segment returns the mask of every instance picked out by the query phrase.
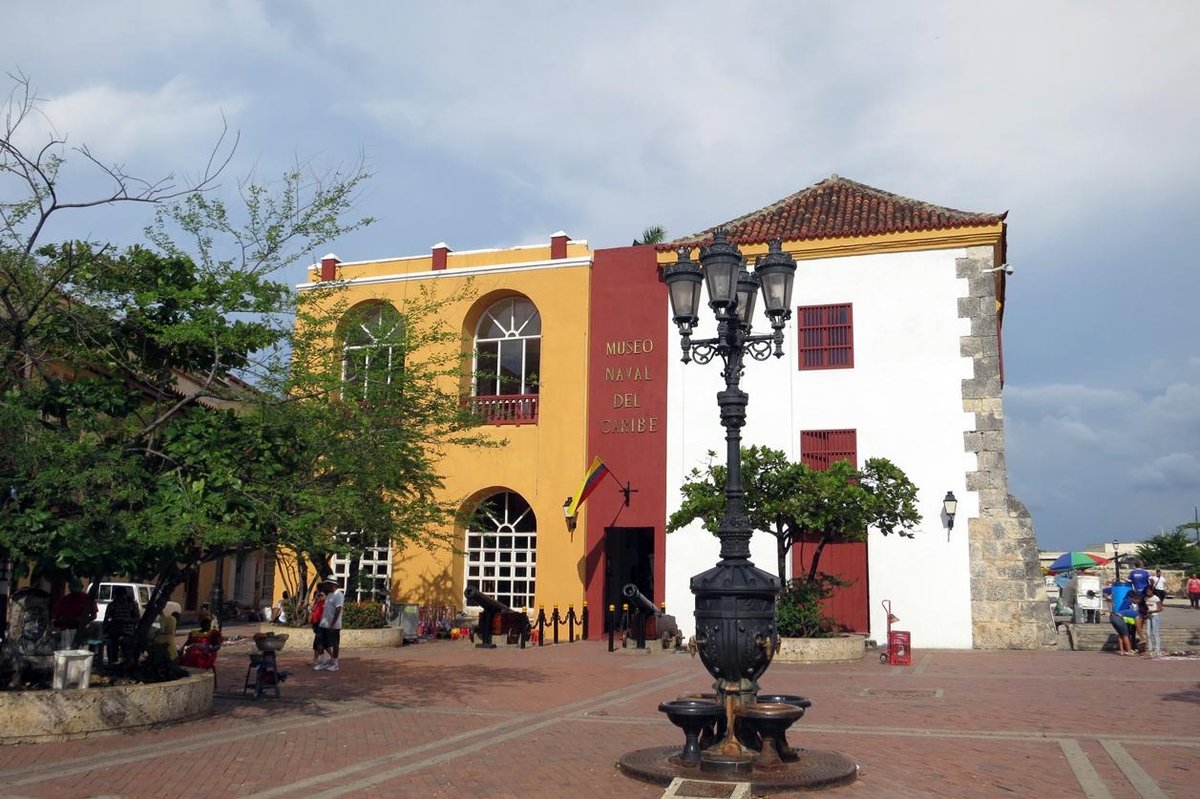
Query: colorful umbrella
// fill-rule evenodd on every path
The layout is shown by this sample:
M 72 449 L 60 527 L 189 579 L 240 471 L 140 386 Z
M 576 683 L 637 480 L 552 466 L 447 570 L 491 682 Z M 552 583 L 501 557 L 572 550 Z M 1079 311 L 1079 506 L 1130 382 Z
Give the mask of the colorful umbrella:
M 1106 557 L 1084 552 L 1070 551 L 1063 554 L 1054 560 L 1048 568 L 1051 572 L 1088 569 L 1111 562 Z

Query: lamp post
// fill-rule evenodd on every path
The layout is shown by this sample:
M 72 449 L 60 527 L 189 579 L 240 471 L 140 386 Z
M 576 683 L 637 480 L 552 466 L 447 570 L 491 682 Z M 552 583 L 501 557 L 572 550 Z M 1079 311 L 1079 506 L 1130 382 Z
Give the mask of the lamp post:
M 749 560 L 752 531 L 744 511 L 740 453 L 741 429 L 745 423 L 748 394 L 739 388 L 747 354 L 756 361 L 783 355 L 784 327 L 791 314 L 791 295 L 796 263 L 778 240 L 770 241 L 768 254 L 758 257 L 753 274 L 747 271 L 741 250 L 727 240 L 723 229 L 717 229 L 711 244 L 701 248 L 699 266 L 690 260 L 690 248 L 679 249 L 677 262 L 663 270 L 674 320 L 681 336 L 682 361 L 705 364 L 720 356 L 725 388 L 717 394 L 721 423 L 725 429 L 727 462 L 724 513 L 717 535 L 721 542 L 720 559 L 714 568 L 693 576 L 689 585 L 696 598 L 696 648 L 705 667 L 716 680 L 716 692 L 726 711 L 726 738 L 703 752 L 702 761 L 713 770 L 739 771 L 754 756 L 735 736 L 736 718 L 742 708 L 753 703 L 758 690 L 757 680 L 769 665 L 779 641 L 775 626 L 775 600 L 781 586 L 775 576 L 754 566 Z M 707 285 L 708 304 L 718 323 L 716 338 L 692 339 L 699 316 L 701 282 Z M 772 332 L 752 335 L 753 312 L 760 289 Z
M 1120 570 L 1119 553 L 1118 549 L 1119 543 L 1115 538 L 1112 542 L 1114 555 L 1113 560 L 1115 568 L 1115 577 L 1116 581 L 1120 582 Z

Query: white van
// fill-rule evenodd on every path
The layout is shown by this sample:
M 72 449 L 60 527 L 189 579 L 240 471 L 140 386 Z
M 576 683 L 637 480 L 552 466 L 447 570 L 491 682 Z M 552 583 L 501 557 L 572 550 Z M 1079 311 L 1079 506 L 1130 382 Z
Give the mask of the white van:
M 104 621 L 106 614 L 107 606 L 111 603 L 115 587 L 125 588 L 132 592 L 139 616 L 143 614 L 146 607 L 154 590 L 154 585 L 123 582 L 101 582 L 89 585 L 88 592 L 96 602 L 98 607 L 97 621 Z M 164 609 L 168 613 L 176 615 L 177 620 L 182 609 L 178 602 L 168 601 Z

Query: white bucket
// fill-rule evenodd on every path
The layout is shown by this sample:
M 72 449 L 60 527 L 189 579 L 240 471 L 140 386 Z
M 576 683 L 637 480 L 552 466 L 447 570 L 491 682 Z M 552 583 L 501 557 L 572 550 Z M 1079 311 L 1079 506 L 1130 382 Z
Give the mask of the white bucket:
M 93 653 L 89 650 L 62 650 L 54 652 L 54 670 L 52 686 L 54 690 L 62 690 L 68 687 L 88 688 L 93 659 Z

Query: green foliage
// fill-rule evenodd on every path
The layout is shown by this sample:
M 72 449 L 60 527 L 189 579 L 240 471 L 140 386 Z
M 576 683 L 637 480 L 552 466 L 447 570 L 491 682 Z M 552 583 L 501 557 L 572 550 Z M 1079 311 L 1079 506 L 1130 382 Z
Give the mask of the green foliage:
M 343 627 L 349 629 L 370 629 L 387 627 L 387 621 L 385 608 L 381 603 L 367 602 L 345 603 L 343 610 L 342 619 Z
M 822 536 L 808 567 L 808 580 L 817 580 L 819 563 L 824 546 L 833 540 L 864 541 L 871 527 L 885 535 L 894 534 L 910 538 L 921 518 L 916 509 L 917 488 L 899 467 L 884 458 L 869 458 L 860 471 L 846 461 L 835 462 L 823 471 L 789 461 L 782 451 L 756 446 L 741 449 L 744 511 L 753 530 L 770 533 L 777 539 L 778 574 L 782 583 L 786 574 L 786 554 L 800 537 L 810 533 Z M 680 489 L 684 499 L 679 509 L 668 518 L 667 530 L 672 533 L 698 519 L 706 530 L 716 533 L 724 514 L 726 465 L 713 462 L 716 453 L 709 452 L 710 463 L 704 470 L 693 469 Z
M 158 614 L 171 589 L 206 560 L 261 549 L 290 551 L 325 575 L 330 554 L 350 554 L 351 545 L 334 535 L 341 530 L 367 530 L 382 540 L 431 546 L 442 536 L 457 505 L 434 497 L 443 485 L 435 466 L 446 446 L 489 445 L 460 406 L 456 390 L 463 371 L 456 332 L 445 325 L 445 306 L 456 299 L 421 292 L 395 311 L 403 321 L 395 379 L 366 403 L 342 400 L 340 345 L 331 333 L 345 312 L 344 285 L 334 283 L 296 298 L 279 271 L 327 246 L 329 241 L 372 220 L 343 221 L 366 174 L 360 168 L 317 176 L 299 165 L 275 183 L 242 182 L 234 206 L 212 190 L 223 159 L 190 185 L 139 180 L 55 141 L 25 154 L 20 126 L 38 110 L 22 78 L 6 113 L 0 147 L 0 175 L 13 196 L 0 200 L 0 552 L 41 572 L 94 577 L 118 573 L 159 583 L 147 620 Z M 114 203 L 142 203 L 157 210 L 145 245 L 123 249 L 91 241 L 41 242 L 48 223 L 62 214 Z M 91 200 L 65 202 L 58 171 L 69 154 L 93 165 L 114 185 Z M 291 594 L 308 597 L 307 584 Z
M 834 620 L 822 611 L 822 602 L 833 594 L 835 589 L 849 585 L 835 576 L 818 572 L 814 579 L 794 579 L 778 594 L 776 606 L 776 626 L 778 634 L 783 637 L 828 637 L 836 634 Z
M 1154 536 L 1139 545 L 1135 556 L 1149 568 L 1181 568 L 1193 573 L 1200 569 L 1200 548 L 1189 533 L 1190 523 L 1171 532 Z
M 666 230 L 661 226 L 655 225 L 645 228 L 640 237 L 633 240 L 632 245 L 635 246 L 662 243 L 666 238 Z

